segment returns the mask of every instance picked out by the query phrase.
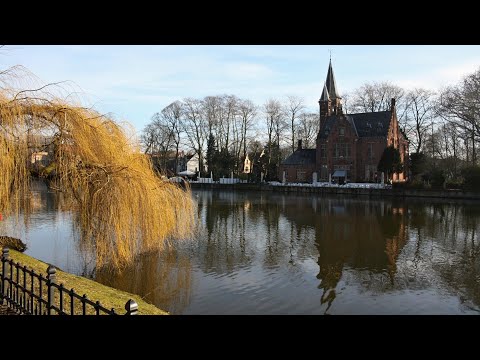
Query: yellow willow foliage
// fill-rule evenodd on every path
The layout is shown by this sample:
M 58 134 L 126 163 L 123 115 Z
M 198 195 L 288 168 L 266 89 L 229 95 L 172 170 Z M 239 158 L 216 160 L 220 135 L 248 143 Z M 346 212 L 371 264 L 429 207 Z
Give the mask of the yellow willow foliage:
M 0 87 L 0 211 L 17 214 L 29 190 L 29 164 L 32 151 L 40 145 L 35 143 L 35 134 L 53 134 L 54 176 L 53 187 L 63 192 L 65 197 L 73 199 L 77 207 L 82 240 L 94 247 L 98 267 L 107 264 L 117 266 L 131 262 L 137 253 L 159 249 L 167 238 L 190 237 L 193 226 L 193 203 L 189 189 L 185 191 L 175 185 L 161 179 L 153 170 L 150 160 L 141 152 L 138 144 L 132 144 L 125 131 L 114 121 L 90 109 L 74 106 L 56 99 L 50 100 L 35 95 L 18 93 L 14 95 Z

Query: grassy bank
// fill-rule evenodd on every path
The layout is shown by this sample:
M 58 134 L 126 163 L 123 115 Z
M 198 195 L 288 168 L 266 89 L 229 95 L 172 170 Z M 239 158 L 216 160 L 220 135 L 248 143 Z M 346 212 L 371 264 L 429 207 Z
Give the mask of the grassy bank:
M 88 298 L 94 301 L 99 301 L 105 308 L 114 308 L 120 314 L 125 313 L 125 303 L 130 299 L 134 299 L 138 305 L 140 315 L 167 315 L 168 313 L 156 307 L 141 300 L 139 296 L 115 289 L 101 284 L 86 278 L 67 273 L 57 269 L 57 283 L 63 283 L 66 289 L 74 289 L 80 295 L 86 294 Z M 10 250 L 10 257 L 21 264 L 33 269 L 38 273 L 42 273 L 45 277 L 48 264 L 14 250 Z

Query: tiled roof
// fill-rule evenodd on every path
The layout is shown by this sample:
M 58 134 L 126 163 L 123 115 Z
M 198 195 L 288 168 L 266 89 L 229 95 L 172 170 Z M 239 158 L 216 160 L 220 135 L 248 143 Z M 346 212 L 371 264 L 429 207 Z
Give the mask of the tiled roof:
M 387 136 L 389 126 L 391 119 L 391 111 L 384 111 L 382 112 L 375 112 L 352 114 L 346 114 L 345 117 L 353 126 L 356 133 L 359 137 L 383 137 Z M 321 138 L 327 138 L 332 129 L 338 115 L 330 115 L 323 123 L 319 134 Z
M 316 162 L 316 149 L 297 149 L 295 152 L 285 159 L 282 163 L 284 165 L 302 165 L 315 164 Z

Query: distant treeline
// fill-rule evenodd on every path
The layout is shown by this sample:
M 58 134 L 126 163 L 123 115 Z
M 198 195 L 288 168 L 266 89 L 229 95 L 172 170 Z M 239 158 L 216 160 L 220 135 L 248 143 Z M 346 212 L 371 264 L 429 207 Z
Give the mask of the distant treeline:
M 247 154 L 261 172 L 265 174 L 267 180 L 276 180 L 278 165 L 296 149 L 297 140 L 301 139 L 305 148 L 314 148 L 319 126 L 319 112 L 309 112 L 303 99 L 295 96 L 288 96 L 283 99 L 270 99 L 261 105 L 254 104 L 250 99 L 241 99 L 234 95 L 215 95 L 200 99 L 188 98 L 174 102 L 152 116 L 151 121 L 143 130 L 142 139 L 145 153 L 155 155 L 165 159 L 173 157 L 176 164 L 181 151 L 199 155 L 200 169 L 209 174 L 215 168 L 215 177 L 231 173 L 240 174 L 243 169 L 243 162 Z M 389 110 L 391 98 L 395 98 L 398 118 L 402 129 L 410 140 L 410 146 L 412 177 L 414 181 L 430 182 L 431 178 L 439 175 L 449 182 L 461 182 L 463 169 L 477 166 L 480 130 L 480 69 L 466 76 L 456 84 L 436 91 L 420 88 L 407 90 L 389 82 L 368 82 L 353 91 L 342 95 L 345 113 L 371 112 Z

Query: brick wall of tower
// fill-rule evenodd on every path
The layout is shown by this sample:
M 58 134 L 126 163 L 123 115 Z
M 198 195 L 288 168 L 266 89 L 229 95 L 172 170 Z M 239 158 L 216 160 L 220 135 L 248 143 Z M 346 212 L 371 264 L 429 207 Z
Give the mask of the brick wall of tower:
M 331 101 L 319 101 L 320 115 L 320 127 L 321 127 L 325 120 L 327 116 L 329 116 L 331 112 Z

